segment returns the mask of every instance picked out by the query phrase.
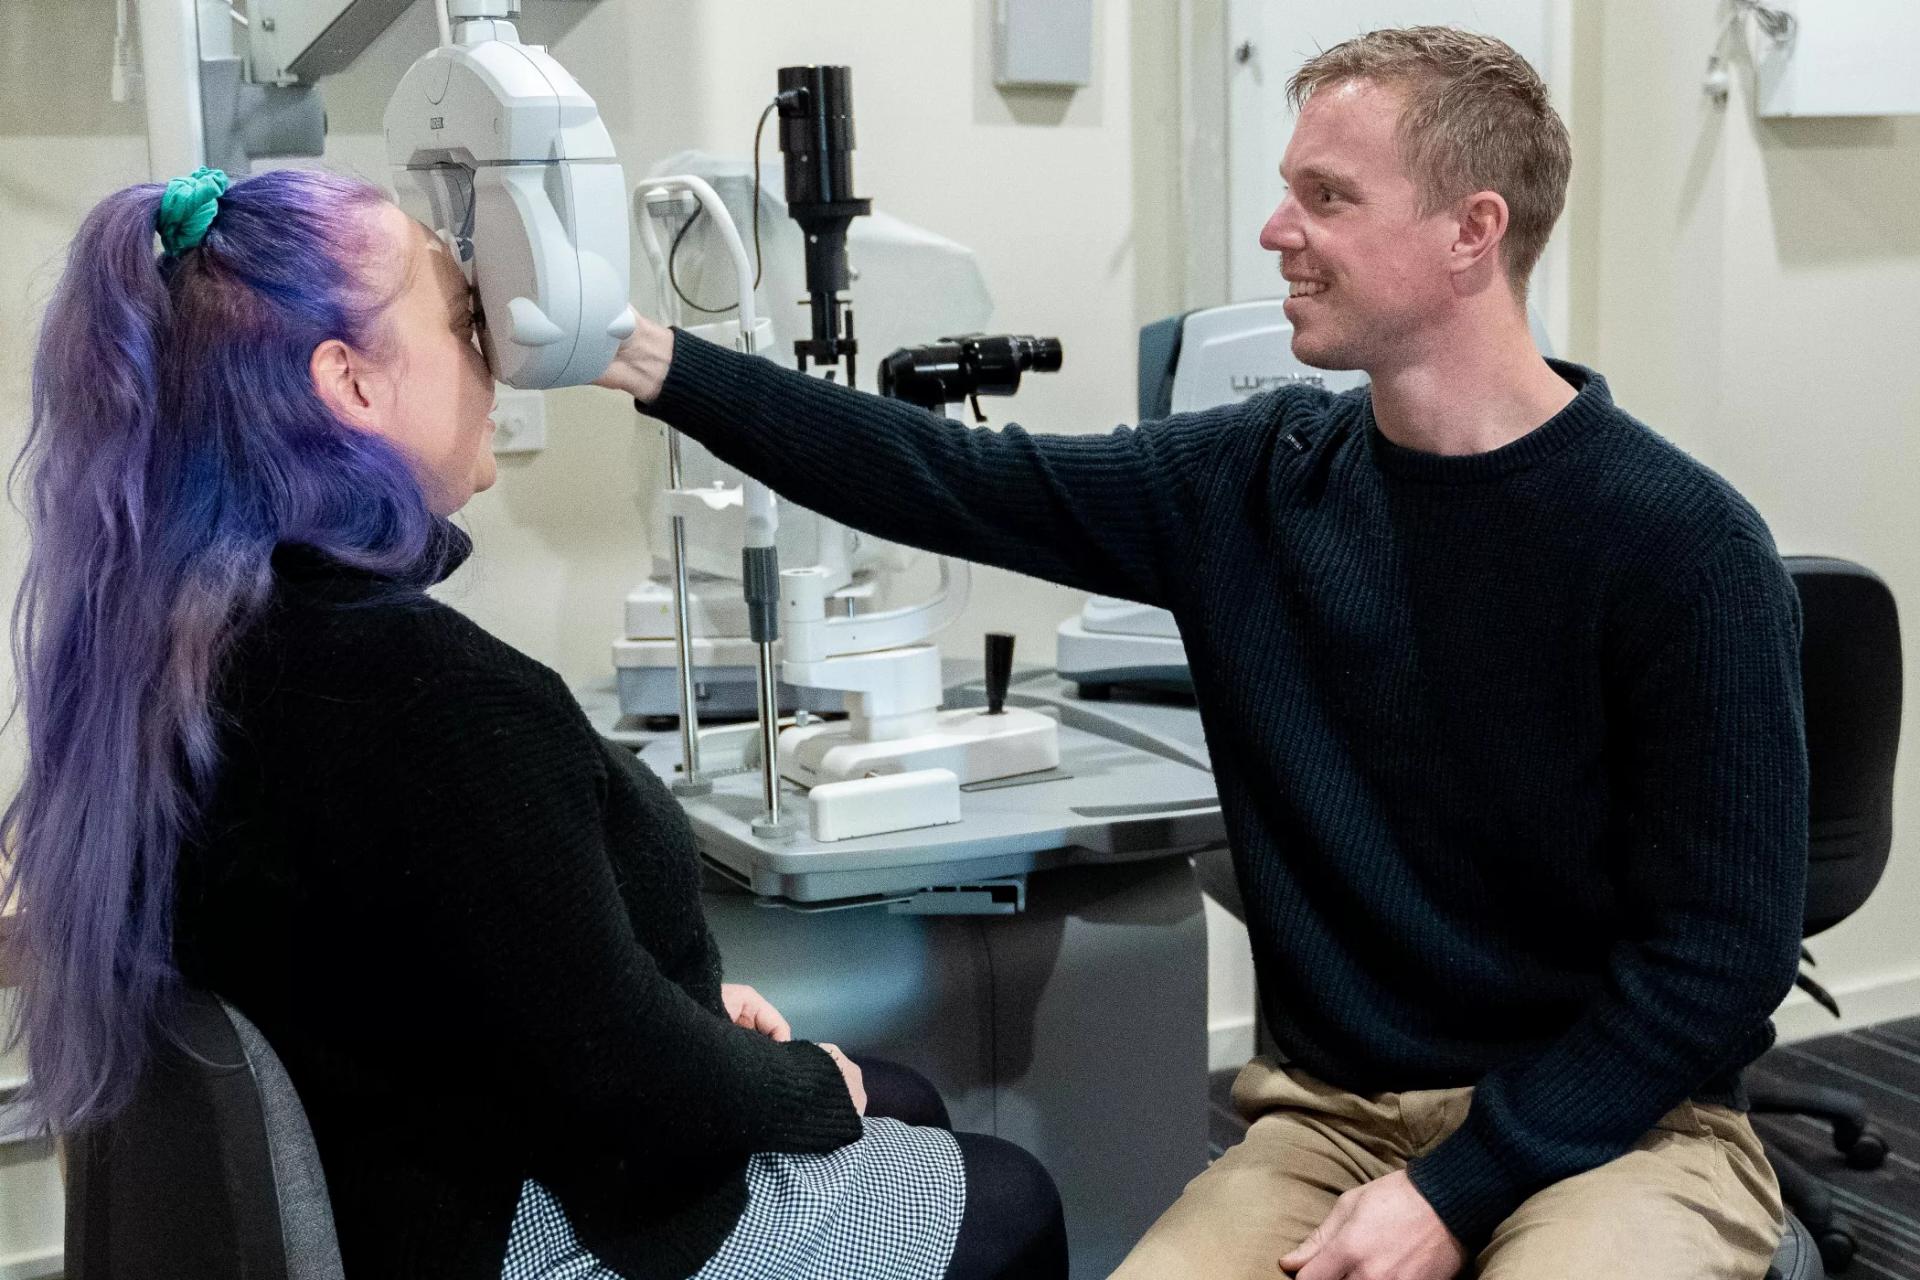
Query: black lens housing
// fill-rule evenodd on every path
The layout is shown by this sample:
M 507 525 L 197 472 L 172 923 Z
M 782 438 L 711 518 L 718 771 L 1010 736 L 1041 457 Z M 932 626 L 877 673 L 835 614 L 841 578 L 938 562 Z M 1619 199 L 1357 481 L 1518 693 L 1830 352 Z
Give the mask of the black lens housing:
M 851 219 L 871 212 L 871 200 L 852 196 L 852 154 L 854 142 L 850 68 L 843 66 L 794 66 L 779 68 L 776 105 L 779 122 L 779 142 L 784 161 L 786 197 L 790 216 L 800 225 L 805 239 L 805 270 L 811 317 L 811 337 L 794 343 L 803 369 L 808 358 L 822 364 L 836 363 L 844 355 L 850 358 L 857 350 L 850 319 L 843 323 L 844 300 L 839 296 L 851 282 L 845 244 Z
M 880 394 L 928 407 L 954 403 L 982 395 L 1009 396 L 1017 392 L 1023 372 L 1055 372 L 1061 367 L 1063 355 L 1059 339 L 1024 335 L 992 335 L 978 334 L 944 338 L 936 343 L 897 350 L 882 360 L 879 372 Z

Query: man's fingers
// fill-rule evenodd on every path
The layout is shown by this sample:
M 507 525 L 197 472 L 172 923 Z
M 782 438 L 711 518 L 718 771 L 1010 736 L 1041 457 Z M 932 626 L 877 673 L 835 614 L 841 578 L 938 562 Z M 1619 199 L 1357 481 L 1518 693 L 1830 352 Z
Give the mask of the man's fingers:
M 1322 1249 L 1304 1266 L 1295 1273 L 1296 1280 L 1342 1280 L 1350 1274 L 1351 1259 L 1337 1242 L 1331 1247 Z
M 1342 1196 L 1319 1225 L 1302 1243 L 1279 1260 L 1280 1269 L 1298 1274 L 1326 1251 L 1326 1246 L 1336 1238 L 1341 1227 L 1351 1213 L 1352 1205 L 1347 1196 Z M 1338 1276 L 1339 1270 L 1323 1272 L 1326 1276 Z
M 1321 1228 L 1317 1229 L 1298 1246 L 1280 1259 L 1279 1264 L 1282 1269 L 1288 1272 L 1297 1272 L 1321 1252 L 1326 1236 L 1326 1228 L 1324 1224 Z

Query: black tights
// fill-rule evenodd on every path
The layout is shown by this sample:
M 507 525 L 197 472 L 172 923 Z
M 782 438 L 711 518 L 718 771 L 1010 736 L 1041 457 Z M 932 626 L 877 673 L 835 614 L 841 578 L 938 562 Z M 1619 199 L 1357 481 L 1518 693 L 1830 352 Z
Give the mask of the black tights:
M 1068 1272 L 1068 1251 L 1063 1212 L 1057 1189 L 1043 1166 L 1020 1146 L 989 1135 L 955 1132 L 966 1172 L 967 1196 L 954 1253 L 946 1271 L 946 1280 L 1064 1280 Z M 951 1128 L 950 1118 L 941 1096 L 924 1077 L 904 1066 L 878 1059 L 855 1058 L 861 1068 L 868 1097 L 867 1115 L 888 1117 L 916 1125 Z

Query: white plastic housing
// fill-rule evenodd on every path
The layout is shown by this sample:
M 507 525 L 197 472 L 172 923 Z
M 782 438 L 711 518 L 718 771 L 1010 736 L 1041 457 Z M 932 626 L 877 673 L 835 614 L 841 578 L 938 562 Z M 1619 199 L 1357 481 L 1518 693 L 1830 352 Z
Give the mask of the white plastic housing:
M 782 774 L 809 787 L 873 776 L 930 769 L 950 770 L 963 785 L 1054 769 L 1059 766 L 1058 725 L 1051 717 L 1024 708 L 1007 708 L 997 716 L 976 708 L 938 712 L 927 731 L 910 737 L 875 741 L 856 737 L 849 724 L 819 723 L 784 730 L 779 737 Z
M 586 384 L 606 370 L 620 342 L 634 331 L 624 181 L 611 141 L 591 98 L 543 48 L 520 44 L 511 22 L 463 23 L 454 44 L 433 50 L 411 66 L 386 107 L 385 134 L 401 207 L 450 240 L 478 293 L 485 321 L 483 348 L 496 378 L 513 387 L 540 388 Z
M 883 740 L 913 737 L 930 731 L 944 694 L 939 649 L 928 644 L 810 662 L 783 661 L 782 676 L 788 683 L 802 687 L 845 691 L 850 718 L 847 732 L 862 740 Z M 786 653 L 793 653 L 795 634 L 789 630 L 783 641 Z
M 1064 679 L 1094 679 L 1118 673 L 1187 667 L 1188 661 L 1183 642 L 1177 633 L 1170 636 L 1147 630 L 1132 632 L 1101 628 L 1097 630 L 1084 616 L 1074 616 L 1060 623 L 1056 635 L 1056 668 Z
M 808 795 L 811 834 L 816 841 L 825 843 L 885 833 L 960 822 L 959 780 L 947 769 L 928 769 L 873 778 L 826 784 L 813 788 Z

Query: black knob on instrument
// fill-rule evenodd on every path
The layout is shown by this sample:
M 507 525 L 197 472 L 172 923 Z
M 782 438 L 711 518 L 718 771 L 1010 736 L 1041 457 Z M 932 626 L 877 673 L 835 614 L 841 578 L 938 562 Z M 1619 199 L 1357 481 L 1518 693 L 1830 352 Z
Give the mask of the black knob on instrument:
M 987 715 L 1002 715 L 1011 677 L 1016 637 L 1007 633 L 988 633 L 985 637 Z

